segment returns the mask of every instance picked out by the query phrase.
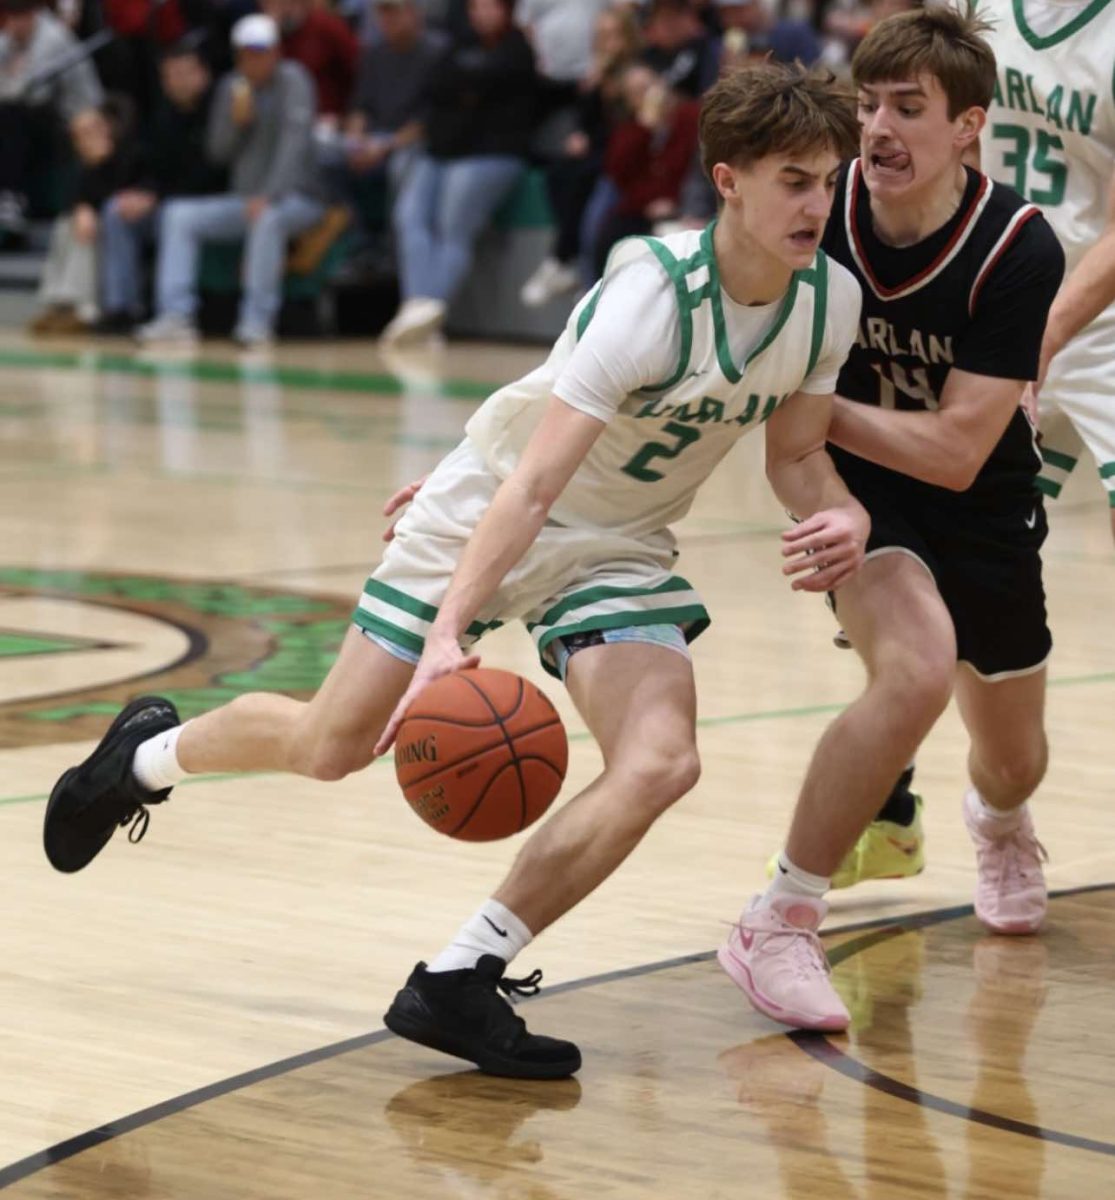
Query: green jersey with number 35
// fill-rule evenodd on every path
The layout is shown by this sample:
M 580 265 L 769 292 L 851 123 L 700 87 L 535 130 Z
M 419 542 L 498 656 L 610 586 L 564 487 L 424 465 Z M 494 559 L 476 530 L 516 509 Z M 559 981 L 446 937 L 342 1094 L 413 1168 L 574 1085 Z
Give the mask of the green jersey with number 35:
M 850 273 L 818 252 L 810 269 L 795 272 L 772 327 L 741 363 L 734 360 L 728 343 L 723 299 L 710 228 L 660 238 L 629 238 L 613 249 L 602 281 L 578 305 L 544 365 L 498 391 L 472 416 L 465 429 L 493 473 L 502 480 L 511 473 L 549 400 L 558 377 L 590 323 L 601 292 L 625 265 L 641 260 L 659 264 L 662 288 L 674 294 L 681 347 L 672 375 L 619 399 L 613 416 L 551 511 L 552 518 L 565 526 L 614 530 L 637 537 L 663 530 L 686 514 L 696 491 L 741 436 L 759 428 L 809 376 L 822 353 L 845 355 L 848 345 L 834 347 L 833 314 L 859 308 L 859 290 Z M 636 304 L 631 320 L 639 320 Z
M 977 0 L 978 15 L 995 26 L 985 35 L 997 58 L 996 90 L 981 143 L 981 167 L 995 181 L 1006 184 L 1040 207 L 1061 242 L 1070 270 L 1104 229 L 1107 197 L 1115 165 L 1115 0 Z

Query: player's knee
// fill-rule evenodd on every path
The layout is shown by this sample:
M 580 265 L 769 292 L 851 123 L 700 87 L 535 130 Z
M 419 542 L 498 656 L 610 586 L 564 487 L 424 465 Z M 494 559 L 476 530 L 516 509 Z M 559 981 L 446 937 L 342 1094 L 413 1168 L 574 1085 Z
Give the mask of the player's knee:
M 371 742 L 365 737 L 358 739 L 351 736 L 328 734 L 313 735 L 296 741 L 292 748 L 292 764 L 297 773 L 316 780 L 330 782 L 338 781 L 368 765 L 373 757 Z
M 678 748 L 661 747 L 645 751 L 625 769 L 631 777 L 629 784 L 631 798 L 638 804 L 656 815 L 664 811 L 694 788 L 699 780 L 701 769 L 700 759 L 696 746 L 690 743 Z
M 891 663 L 877 676 L 876 683 L 886 694 L 888 710 L 893 718 L 919 728 L 935 723 L 948 704 L 954 686 L 956 666 L 955 655 L 945 649 L 912 656 L 906 656 Z
M 984 769 L 991 773 L 1000 792 L 1014 796 L 1021 800 L 1031 795 L 1038 787 L 1044 778 L 1048 763 L 1048 753 L 1046 740 L 1042 737 L 1022 748 L 1014 748 L 1010 754 L 991 764 L 984 764 Z

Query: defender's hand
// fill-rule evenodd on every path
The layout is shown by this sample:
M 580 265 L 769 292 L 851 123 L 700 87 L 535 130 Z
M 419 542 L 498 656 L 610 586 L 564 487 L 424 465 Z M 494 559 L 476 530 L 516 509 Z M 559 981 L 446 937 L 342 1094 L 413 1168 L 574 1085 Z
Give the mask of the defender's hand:
M 790 576 L 809 574 L 792 582 L 792 589 L 813 592 L 824 592 L 838 588 L 863 564 L 870 523 L 866 511 L 857 505 L 850 508 L 841 508 L 819 512 L 782 534 L 782 556 L 790 560 L 783 568 L 783 575 Z
M 411 502 L 424 485 L 429 476 L 423 476 L 405 486 L 389 498 L 384 507 L 383 511 L 385 516 L 390 517 L 402 508 Z M 381 537 L 386 543 L 394 539 L 397 520 L 391 522 Z

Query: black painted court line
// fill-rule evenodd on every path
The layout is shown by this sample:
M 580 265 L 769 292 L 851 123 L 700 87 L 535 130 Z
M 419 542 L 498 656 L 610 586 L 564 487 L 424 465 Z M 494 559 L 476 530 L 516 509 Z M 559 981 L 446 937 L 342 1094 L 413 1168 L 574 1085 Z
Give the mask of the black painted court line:
M 871 1068 L 836 1045 L 824 1033 L 796 1030 L 787 1034 L 805 1053 L 849 1079 L 895 1098 L 964 1120 L 999 1130 L 1067 1147 L 1115 1157 L 1115 1144 L 1024 1122 L 989 1111 L 972 1107 L 928 1092 Z M 971 914 L 971 905 L 960 908 L 918 915 L 904 922 L 895 920 L 888 928 L 882 928 L 834 948 L 828 955 L 833 966 L 893 937 Z M 1052 900 L 1114 889 L 1115 884 L 1098 884 L 1049 893 Z
M 0 1190 L 44 1169 L 111 1140 L 208 1101 L 305 1067 L 394 1038 L 390 1031 L 383 1029 L 307 1051 L 202 1087 L 125 1116 L 65 1140 L 0 1169 Z M 869 930 L 867 936 L 833 949 L 829 958 L 836 963 L 888 938 L 923 927 L 973 915 L 973 905 L 961 905 L 909 916 L 874 918 L 825 931 L 825 937 Z M 706 951 L 598 974 L 546 988 L 545 996 L 552 996 L 711 960 L 716 951 Z M 875 1086 L 867 1077 L 875 1074 L 817 1034 L 787 1030 L 786 1035 L 808 1053 L 838 1070 L 838 1059 L 855 1065 L 865 1077 L 846 1071 L 850 1078 Z M 1051 893 L 1050 899 L 1115 889 L 1115 882 L 1079 887 Z M 971 1110 L 932 1096 L 944 1112 L 967 1117 Z M 825 1042 L 836 1055 L 830 1062 L 824 1052 L 813 1053 L 817 1042 Z M 896 1096 L 907 1086 L 893 1080 Z M 1048 1141 L 1058 1140 L 1047 1132 L 1038 1133 Z M 1018 1131 L 1037 1128 L 1017 1123 Z M 1103 1153 L 1115 1153 L 1115 1146 Z M 1073 1146 L 1088 1140 L 1078 1139 Z

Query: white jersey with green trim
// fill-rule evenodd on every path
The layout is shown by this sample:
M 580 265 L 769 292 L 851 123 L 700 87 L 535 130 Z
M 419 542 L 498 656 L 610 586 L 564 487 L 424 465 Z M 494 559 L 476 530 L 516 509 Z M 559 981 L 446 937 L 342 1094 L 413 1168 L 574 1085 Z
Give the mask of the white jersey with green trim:
M 977 14 L 995 25 L 985 36 L 997 58 L 996 89 L 981 143 L 981 166 L 996 182 L 1005 183 L 1039 206 L 1064 247 L 1069 271 L 1105 228 L 1107 196 L 1115 169 L 1115 0 L 977 0 Z
M 860 302 L 859 287 L 849 272 L 819 251 L 810 268 L 796 272 L 767 332 L 740 363 L 733 360 L 725 325 L 725 306 L 709 227 L 703 231 L 686 231 L 660 239 L 631 237 L 614 248 L 601 281 L 578 305 L 544 365 L 492 395 L 467 423 L 466 432 L 495 476 L 503 480 L 511 473 L 553 393 L 562 371 L 591 322 L 602 293 L 625 266 L 638 261 L 661 266 L 660 287 L 676 297 L 680 352 L 671 377 L 618 398 L 607 425 L 550 513 L 552 521 L 575 528 L 605 529 L 639 537 L 663 530 L 686 514 L 697 490 L 741 435 L 759 428 L 785 399 L 800 389 L 822 356 L 836 360 L 837 371 L 854 337 Z

